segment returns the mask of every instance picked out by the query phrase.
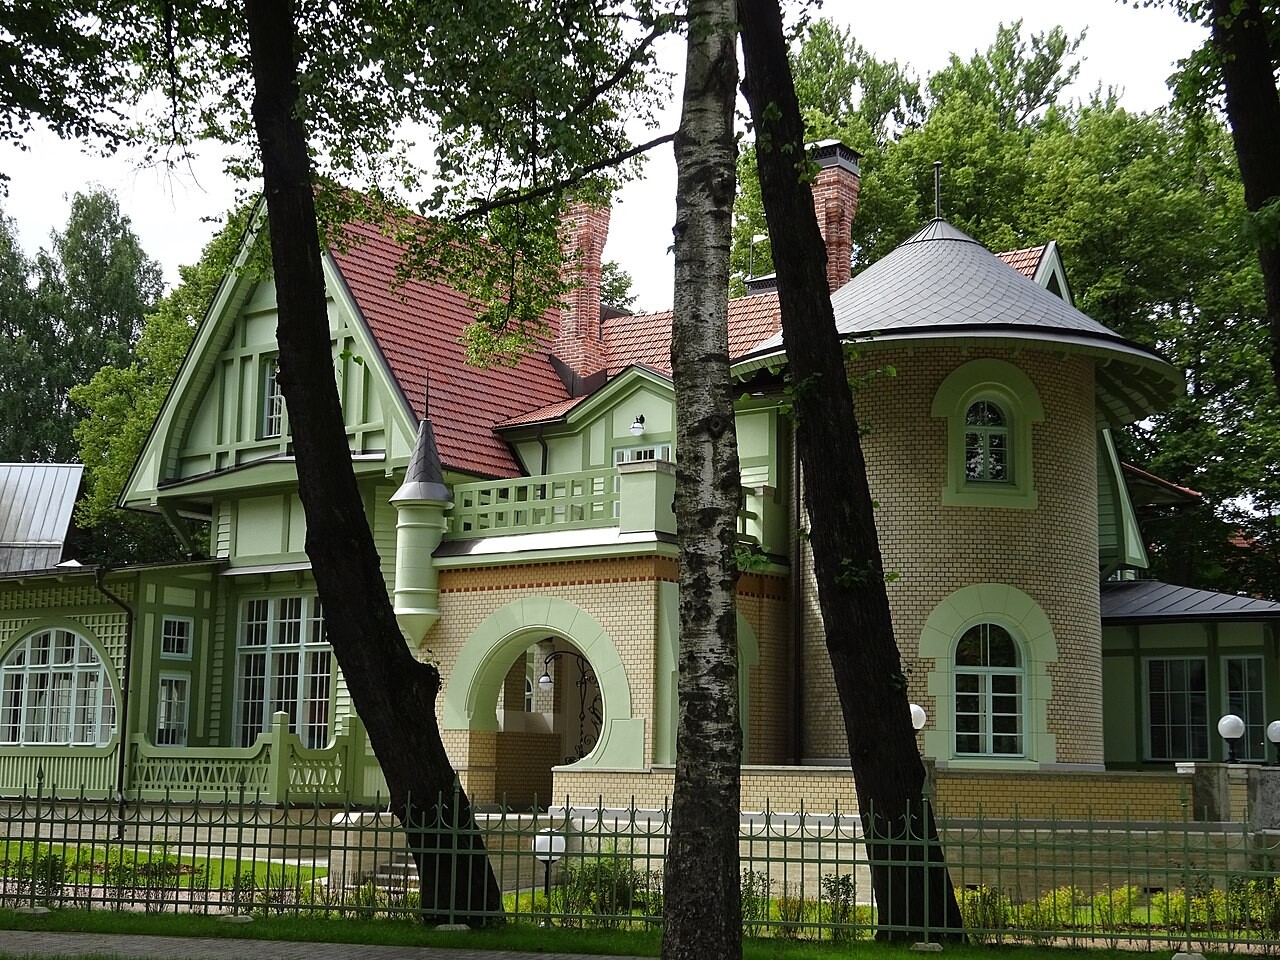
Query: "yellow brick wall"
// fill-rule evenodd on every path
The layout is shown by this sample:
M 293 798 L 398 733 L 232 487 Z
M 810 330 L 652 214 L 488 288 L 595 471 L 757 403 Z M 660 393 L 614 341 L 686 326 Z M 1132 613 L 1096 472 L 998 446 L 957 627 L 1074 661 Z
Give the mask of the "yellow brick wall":
M 999 818 L 1021 817 L 1037 819 L 1159 820 L 1180 821 L 1183 817 L 1182 800 L 1191 798 L 1191 776 L 1163 773 L 1121 772 L 1057 772 L 1006 773 L 949 770 L 936 772 L 935 781 L 935 805 L 944 816 L 965 818 L 983 816 Z
M 1122 820 L 1181 821 L 1184 814 L 1182 800 L 1191 796 L 1191 775 L 1132 772 L 1064 772 L 998 773 L 940 770 L 934 776 L 933 803 L 941 816 L 965 819 L 977 817 L 1077 820 Z M 740 805 L 743 810 L 789 812 L 803 809 L 811 812 L 856 811 L 856 794 L 849 768 L 829 766 L 793 767 L 753 767 L 743 768 Z M 659 767 L 649 772 L 555 771 L 555 797 L 592 805 L 599 796 L 607 806 L 627 807 L 633 799 L 637 807 L 660 808 L 669 803 L 675 773 L 671 767 Z
M 759 649 L 759 660 L 749 678 L 748 726 L 750 749 L 749 762 L 753 764 L 776 764 L 790 760 L 794 712 L 791 705 L 791 657 L 788 582 L 783 578 L 744 573 L 738 584 L 738 609 L 755 633 Z
M 937 664 L 917 656 L 921 630 L 933 609 L 958 588 L 981 582 L 1008 583 L 1030 595 L 1048 615 L 1056 638 L 1059 662 L 1048 666 L 1054 692 L 1048 710 L 1048 728 L 1057 737 L 1057 755 L 1044 761 L 1102 763 L 1100 627 L 1097 578 L 1096 484 L 1092 361 L 1034 351 L 984 350 L 983 355 L 1006 360 L 1024 371 L 1038 388 L 1046 419 L 1033 427 L 1033 474 L 1039 504 L 1034 510 L 942 506 L 947 466 L 947 423 L 930 415 L 934 398 L 945 376 L 975 356 L 959 348 L 871 349 L 866 364 L 895 366 L 896 377 L 875 377 L 856 397 L 872 494 L 879 503 L 877 522 L 886 569 L 900 575 L 888 588 L 895 632 L 907 672 L 909 697 L 935 716 L 937 709 L 927 690 L 927 675 Z M 826 652 L 810 564 L 806 555 L 804 665 L 806 696 L 804 711 L 806 758 L 847 757 L 846 738 Z
M 497 799 L 514 808 L 528 807 L 536 799 L 539 806 L 543 809 L 552 803 L 552 767 L 563 761 L 561 754 L 561 735 L 554 733 L 517 732 L 501 732 L 497 736 L 495 787 Z
M 440 572 L 441 618 L 427 636 L 419 655 L 438 658 L 445 684 L 449 682 L 450 668 L 470 634 L 492 613 L 512 601 L 529 596 L 556 596 L 579 606 L 598 621 L 612 637 L 630 684 L 632 715 L 651 720 L 654 708 L 655 662 L 659 583 L 677 580 L 677 565 L 671 558 L 654 556 L 482 567 Z M 788 697 L 790 671 L 787 584 L 783 577 L 747 574 L 740 579 L 741 610 L 756 636 L 761 659 L 749 678 L 751 705 L 748 714 L 753 759 L 775 763 L 789 749 L 791 713 Z M 477 738 L 462 731 L 443 730 L 446 748 L 456 767 L 466 770 L 476 802 L 498 801 L 503 784 L 513 793 L 544 794 L 553 761 L 562 761 L 559 745 L 552 754 L 541 745 L 526 751 L 506 745 L 518 742 L 505 733 L 477 753 Z M 522 703 L 523 666 L 514 660 L 503 688 L 512 703 Z M 646 723 L 645 763 L 653 761 L 653 726 Z

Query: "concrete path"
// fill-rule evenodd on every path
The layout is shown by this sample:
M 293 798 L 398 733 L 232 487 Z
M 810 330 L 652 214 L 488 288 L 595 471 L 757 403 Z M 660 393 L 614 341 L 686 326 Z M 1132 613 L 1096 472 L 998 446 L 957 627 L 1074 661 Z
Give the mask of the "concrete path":
M 444 948 L 316 943 L 239 939 L 218 939 L 0 930 L 0 957 L 99 956 L 136 960 L 600 960 L 564 953 L 528 953 Z M 620 960 L 640 960 L 636 958 L 616 958 Z

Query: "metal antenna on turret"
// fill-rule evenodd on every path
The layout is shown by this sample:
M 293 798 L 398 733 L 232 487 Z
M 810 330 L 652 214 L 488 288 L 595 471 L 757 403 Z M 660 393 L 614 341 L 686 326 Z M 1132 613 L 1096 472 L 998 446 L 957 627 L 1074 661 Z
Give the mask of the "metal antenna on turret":
M 940 190 L 942 161 L 939 160 L 934 162 L 933 166 L 934 170 L 935 213 L 935 219 L 941 219 L 941 197 Z

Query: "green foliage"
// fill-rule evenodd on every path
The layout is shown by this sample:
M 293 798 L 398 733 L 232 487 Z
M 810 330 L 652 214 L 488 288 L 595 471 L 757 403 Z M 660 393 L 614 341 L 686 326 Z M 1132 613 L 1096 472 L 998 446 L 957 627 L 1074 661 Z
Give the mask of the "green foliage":
M 854 878 L 852 874 L 830 874 L 821 877 L 821 886 L 827 912 L 827 919 L 831 926 L 831 938 L 838 943 L 856 938 L 856 931 L 852 927 L 858 921 Z
M 130 36 L 135 19 L 132 4 L 75 3 L 64 0 L 43 0 L 35 3 L 6 4 L 0 14 L 0 57 L 6 65 L 0 80 L 0 141 L 21 141 L 39 119 L 62 138 L 95 139 L 111 150 L 128 137 L 118 105 L 124 97 L 129 64 L 112 55 Z
M 1117 888 L 1103 888 L 1090 899 L 1090 915 L 1092 927 L 1103 935 L 1109 947 L 1115 949 L 1120 941 L 1119 933 L 1133 924 L 1134 910 L 1141 892 L 1133 885 L 1125 885 Z
M 1006 895 L 998 888 L 980 885 L 972 888 L 956 889 L 956 895 L 966 932 L 971 939 L 979 943 L 1000 943 L 1004 936 L 1003 931 L 1008 927 L 1012 907 Z
M 74 458 L 73 430 L 79 413 L 69 394 L 73 386 L 89 379 L 104 363 L 115 368 L 129 364 L 145 312 L 152 308 L 161 290 L 161 268 L 144 253 L 129 221 L 110 192 L 75 193 L 65 230 L 51 234 L 50 243 L 29 263 L 17 249 L 10 222 L 0 219 L 0 288 L 8 303 L 0 329 L 11 348 L 0 354 L 0 461 L 68 461 Z
M 1001 129 L 1014 130 L 1029 122 L 1038 114 L 1059 101 L 1063 92 L 1079 74 L 1079 62 L 1072 62 L 1085 34 L 1070 39 L 1060 27 L 1055 27 L 1046 34 L 1032 34 L 1028 41 L 1022 38 L 1022 22 L 1020 18 L 1011 25 L 999 24 L 996 39 L 984 53 L 976 53 L 966 62 L 953 53 L 947 67 L 930 77 L 927 84 L 934 109 L 944 108 L 956 98 L 965 98 L 974 103 L 986 104 L 992 108 Z
M 771 893 L 773 882 L 766 872 L 743 869 L 740 884 L 741 910 L 744 935 L 750 937 L 760 936 L 765 931 L 770 912 Z
M 565 923 L 577 923 L 588 917 L 592 926 L 612 927 L 621 925 L 637 912 L 645 916 L 661 918 L 664 906 L 661 872 L 638 870 L 629 855 L 611 847 L 601 850 L 595 857 L 586 857 L 566 865 L 556 892 L 559 900 L 555 908 L 569 916 Z

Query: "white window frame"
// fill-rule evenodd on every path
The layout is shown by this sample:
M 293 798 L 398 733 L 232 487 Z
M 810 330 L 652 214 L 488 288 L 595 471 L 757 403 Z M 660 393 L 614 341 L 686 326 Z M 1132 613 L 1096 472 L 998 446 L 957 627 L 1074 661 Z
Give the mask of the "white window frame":
M 1221 655 L 1222 714 L 1235 714 L 1245 721 L 1246 729 L 1236 746 L 1237 757 L 1242 761 L 1267 761 L 1267 742 L 1265 733 L 1268 722 L 1266 718 L 1265 659 L 1261 653 L 1251 654 L 1235 653 Z M 1242 661 L 1255 663 L 1258 668 L 1259 686 L 1255 689 L 1246 688 L 1240 691 L 1231 691 L 1230 686 L 1230 661 Z M 1256 707 L 1256 711 L 1250 709 L 1250 699 Z
M 625 447 L 614 447 L 614 465 L 618 466 L 624 463 L 657 461 L 674 462 L 672 443 L 660 443 Z
M 260 734 L 270 729 L 272 715 L 278 711 L 289 714 L 290 728 L 310 748 L 324 748 L 332 738 L 336 668 L 330 644 L 324 638 L 324 623 L 320 602 L 313 593 L 248 597 L 240 600 L 238 622 L 234 744 L 250 747 Z
M 165 659 L 191 660 L 194 646 L 194 619 L 189 617 L 164 615 L 161 620 L 160 643 L 160 656 Z M 182 639 L 179 634 L 171 632 L 171 625 L 181 625 L 185 627 L 185 649 L 170 651 L 166 650 L 166 645 L 170 638 Z
M 274 356 L 263 359 L 260 370 L 262 382 L 259 427 L 259 439 L 275 439 L 283 436 L 284 424 L 284 400 L 278 378 L 278 359 Z
M 106 746 L 115 734 L 116 722 L 115 699 L 107 664 L 85 637 L 71 630 L 56 627 L 34 631 L 10 648 L 0 666 L 0 746 Z
M 1015 631 L 994 620 L 983 620 L 969 625 L 957 636 L 952 648 L 952 671 L 953 753 L 958 758 L 1024 759 L 1027 755 L 1027 654 Z M 969 632 L 978 627 L 997 627 L 1010 637 L 1018 664 L 1013 667 L 982 665 L 978 666 L 960 665 L 957 660 L 960 643 Z M 960 731 L 960 701 L 962 696 L 976 696 L 979 700 L 979 711 L 973 715 L 978 717 L 980 729 L 976 731 Z M 1013 734 L 996 731 L 996 717 L 1017 716 L 1017 732 Z M 995 712 L 996 698 L 1016 696 L 1017 713 Z M 1014 751 L 996 751 L 995 746 L 997 738 L 1016 737 L 1018 749 Z M 959 690 L 959 682 L 961 675 L 977 678 L 979 688 L 976 692 Z M 1014 678 L 1016 689 L 1012 694 L 994 689 L 999 678 Z M 974 751 L 960 749 L 961 737 L 980 739 L 980 749 Z
M 1141 662 L 1143 698 L 1142 710 L 1144 747 L 1144 759 L 1154 762 L 1173 762 L 1209 759 L 1211 747 L 1209 728 L 1210 720 L 1210 692 L 1208 660 L 1205 656 L 1168 655 L 1164 656 L 1144 656 Z M 1155 721 L 1152 710 L 1151 665 L 1156 662 L 1169 663 L 1175 661 L 1201 664 L 1204 674 L 1204 686 L 1201 692 L 1204 699 L 1204 722 L 1199 728 L 1194 724 L 1191 697 L 1197 692 L 1189 688 L 1184 691 L 1187 720 L 1179 726 L 1187 732 L 1189 746 L 1194 746 L 1197 737 L 1202 740 L 1203 748 L 1200 752 L 1188 751 L 1187 755 L 1156 755 L 1153 745 L 1152 733 Z M 1164 723 L 1165 728 L 1174 729 L 1174 724 Z
M 154 742 L 157 746 L 184 746 L 188 744 L 189 730 L 191 679 L 190 674 L 184 673 L 163 672 L 158 675 L 157 692 L 157 706 Z M 172 689 L 178 686 L 181 692 L 180 698 L 166 696 L 166 685 Z

